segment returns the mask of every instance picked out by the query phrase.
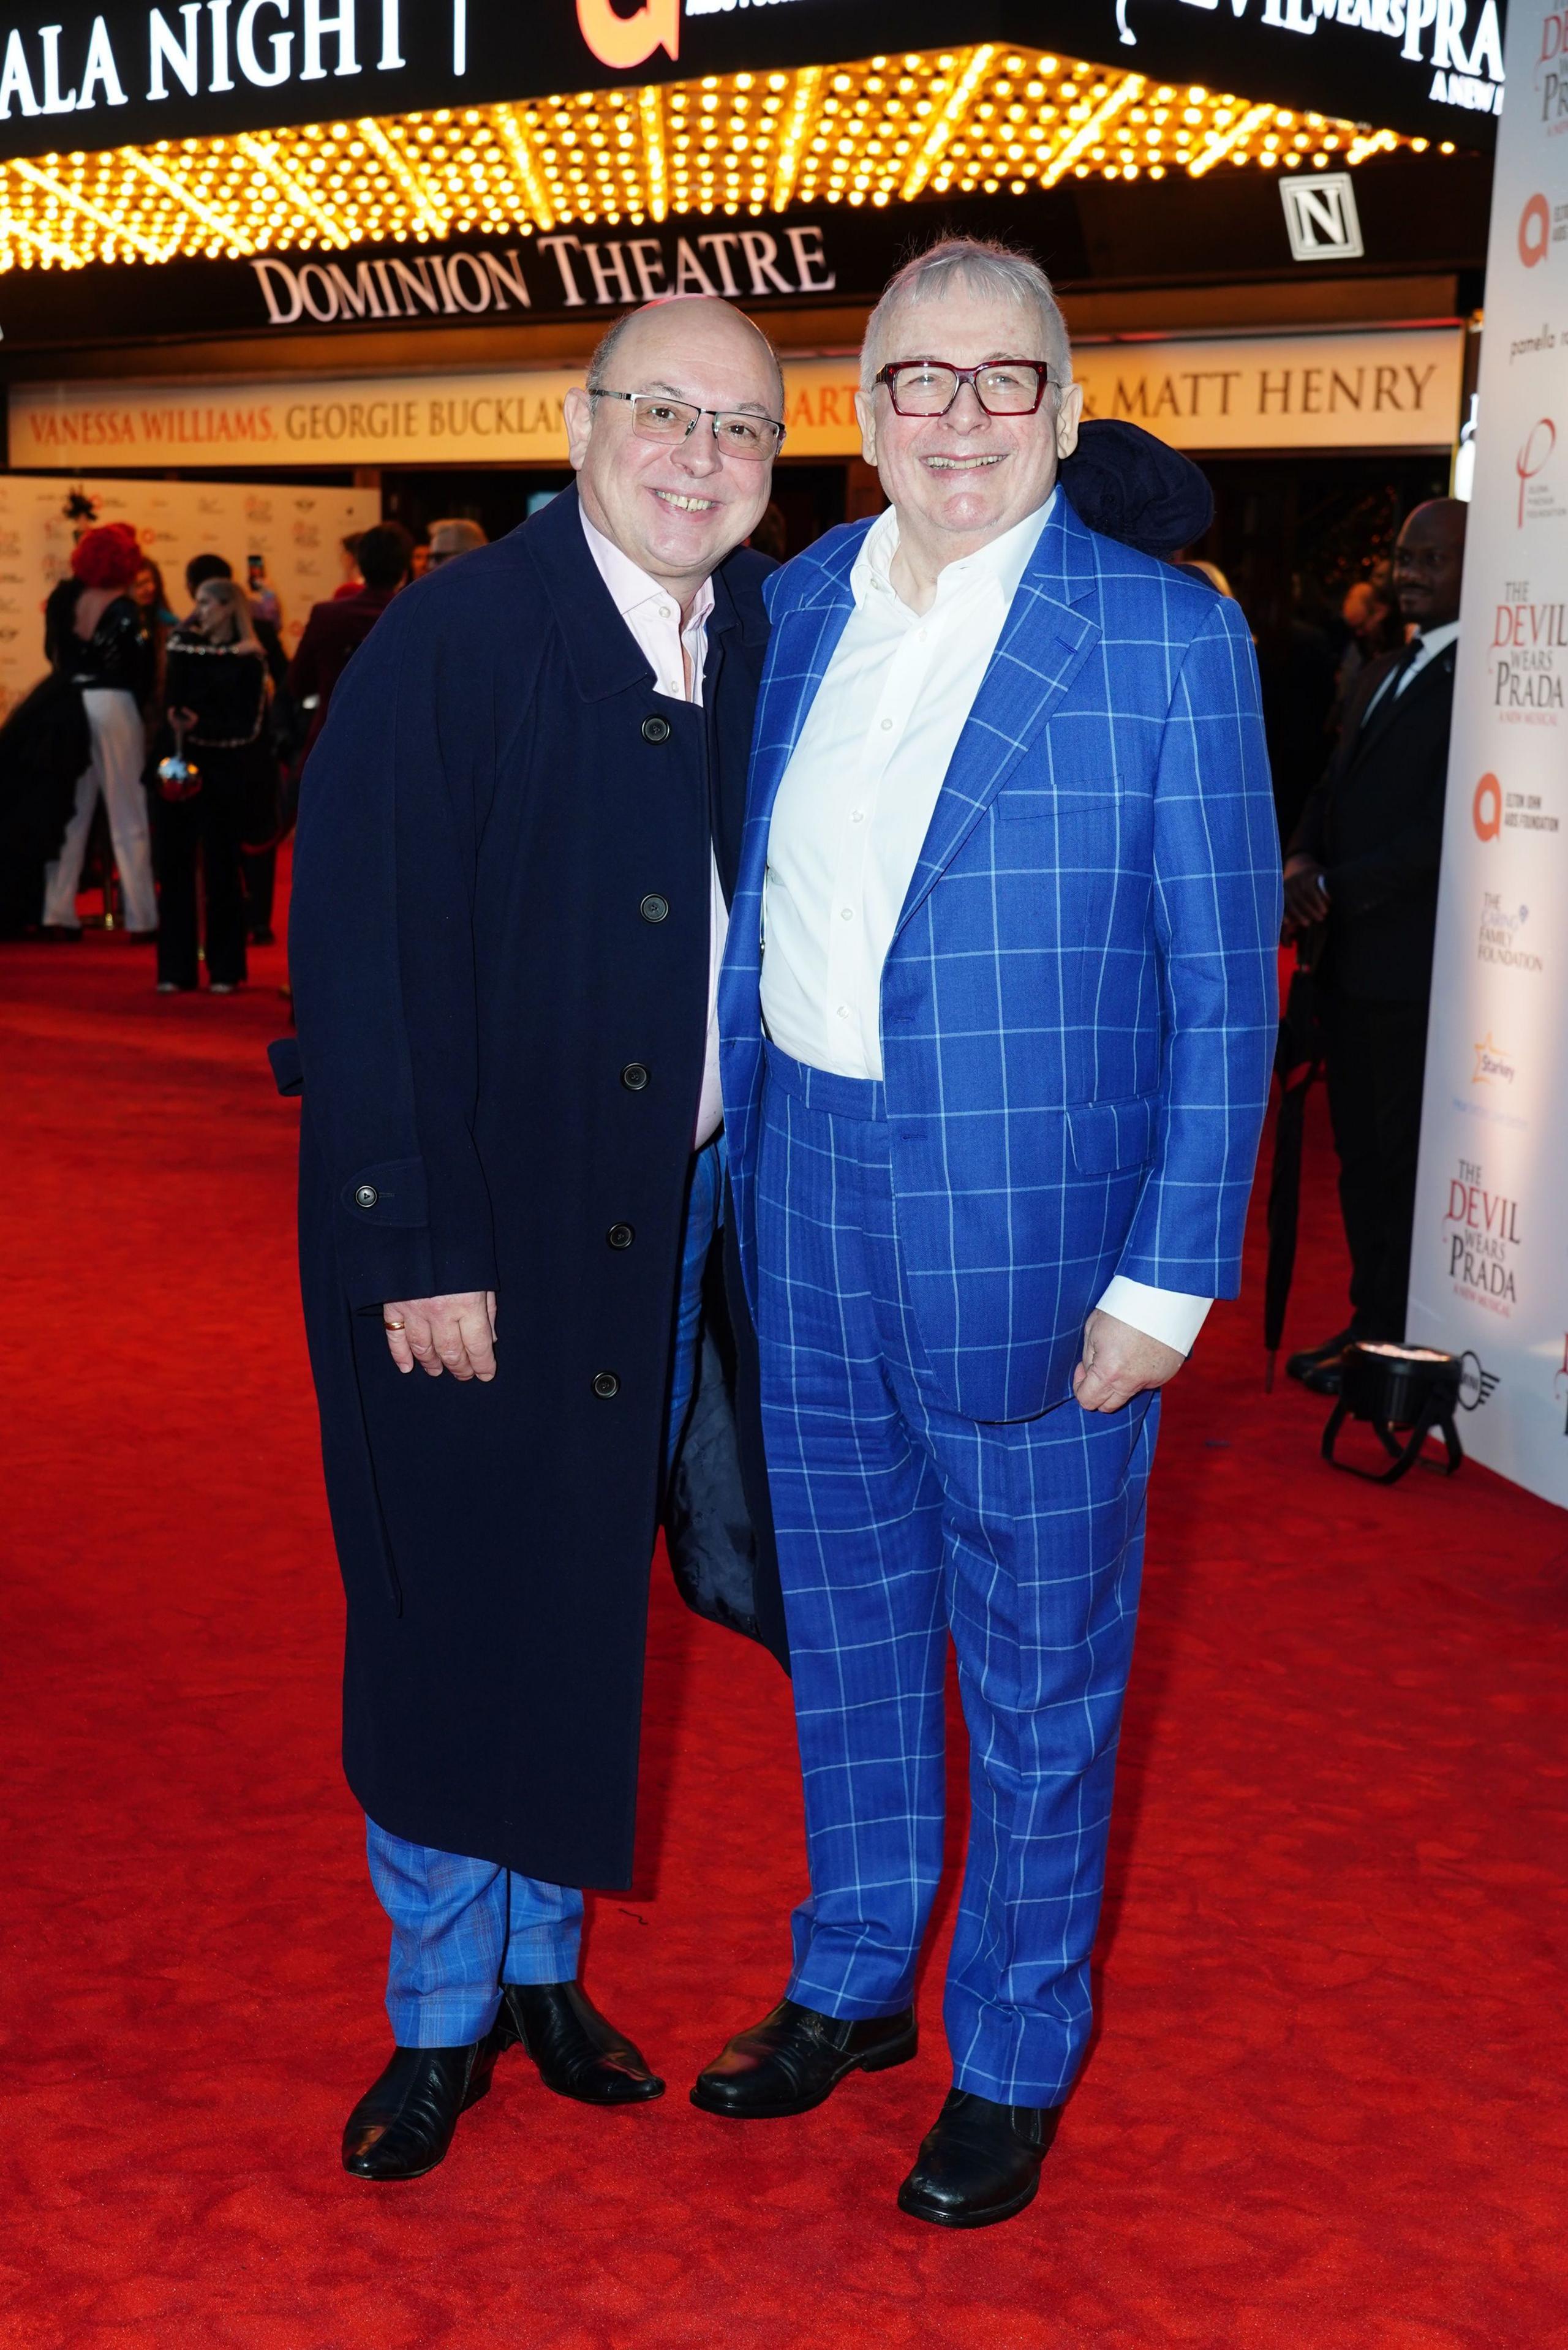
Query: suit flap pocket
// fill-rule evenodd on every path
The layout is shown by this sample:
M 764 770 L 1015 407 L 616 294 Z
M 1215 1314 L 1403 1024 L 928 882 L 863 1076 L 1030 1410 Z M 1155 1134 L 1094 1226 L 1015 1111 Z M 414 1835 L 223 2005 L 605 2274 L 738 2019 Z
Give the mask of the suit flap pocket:
M 1099 1174 L 1144 1164 L 1152 1155 L 1156 1099 L 1151 1097 L 1133 1097 L 1123 1100 L 1071 1106 L 1067 1114 L 1075 1164 L 1080 1174 Z
M 302 1095 L 304 1083 L 298 1040 L 292 1035 L 271 1043 L 266 1049 L 278 1093 L 284 1097 Z

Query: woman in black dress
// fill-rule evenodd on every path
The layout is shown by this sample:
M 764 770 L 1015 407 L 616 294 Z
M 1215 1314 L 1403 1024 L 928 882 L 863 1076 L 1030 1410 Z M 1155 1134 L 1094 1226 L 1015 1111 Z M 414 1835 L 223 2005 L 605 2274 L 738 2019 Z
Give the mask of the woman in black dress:
M 266 721 L 271 683 L 244 592 L 232 580 L 213 578 L 198 587 L 192 618 L 167 638 L 163 702 L 171 729 L 160 750 L 171 749 L 176 727 L 182 729 L 184 759 L 196 772 L 196 789 L 151 775 L 154 859 L 160 890 L 158 985 L 161 993 L 190 992 L 198 983 L 197 866 L 201 865 L 204 910 L 204 944 L 210 993 L 230 994 L 246 980 L 246 920 L 242 858 L 247 819 L 271 780 Z

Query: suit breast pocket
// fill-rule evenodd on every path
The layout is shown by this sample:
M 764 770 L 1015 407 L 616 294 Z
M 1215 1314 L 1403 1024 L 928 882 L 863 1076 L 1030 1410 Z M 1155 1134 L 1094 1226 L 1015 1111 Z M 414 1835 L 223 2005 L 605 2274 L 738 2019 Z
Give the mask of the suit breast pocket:
M 1086 887 L 1092 900 L 1097 900 L 1124 863 L 1123 814 L 1116 795 L 1022 791 L 1003 793 L 994 805 L 989 847 L 993 871 L 1076 894 Z

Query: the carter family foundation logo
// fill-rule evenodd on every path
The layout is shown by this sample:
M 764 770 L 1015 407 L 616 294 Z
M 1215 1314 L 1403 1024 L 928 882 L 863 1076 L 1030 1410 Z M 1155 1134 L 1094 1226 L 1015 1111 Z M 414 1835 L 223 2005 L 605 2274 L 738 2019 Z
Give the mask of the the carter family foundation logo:
M 1526 942 L 1530 911 L 1528 906 L 1505 907 L 1499 892 L 1484 892 L 1477 947 L 1477 961 L 1532 973 L 1540 973 L 1543 968 L 1543 956 Z
M 1504 713 L 1508 723 L 1555 725 L 1564 707 L 1564 674 L 1568 668 L 1568 603 L 1532 601 L 1527 579 L 1504 582 L 1505 600 L 1495 607 L 1494 631 L 1489 656 L 1493 680 L 1493 708 Z
M 1505 1047 L 1499 1045 L 1489 1028 L 1486 1037 L 1475 1045 L 1475 1064 L 1471 1080 L 1472 1085 L 1499 1085 L 1512 1087 L 1517 1074 L 1516 1064 Z
M 1517 1267 L 1520 1244 L 1518 1201 L 1486 1186 L 1481 1164 L 1460 1158 L 1451 1182 L 1443 1228 L 1449 1275 L 1457 1295 L 1507 1319 L 1517 1303 Z

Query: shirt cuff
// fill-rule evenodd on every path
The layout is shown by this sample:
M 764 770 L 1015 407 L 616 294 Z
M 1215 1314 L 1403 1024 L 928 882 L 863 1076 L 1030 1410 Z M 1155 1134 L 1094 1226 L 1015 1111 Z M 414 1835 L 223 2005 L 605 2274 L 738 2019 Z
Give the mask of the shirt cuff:
M 1097 1303 L 1099 1309 L 1186 1355 L 1189 1355 L 1213 1301 L 1205 1297 L 1149 1285 L 1119 1274 L 1113 1277 Z

